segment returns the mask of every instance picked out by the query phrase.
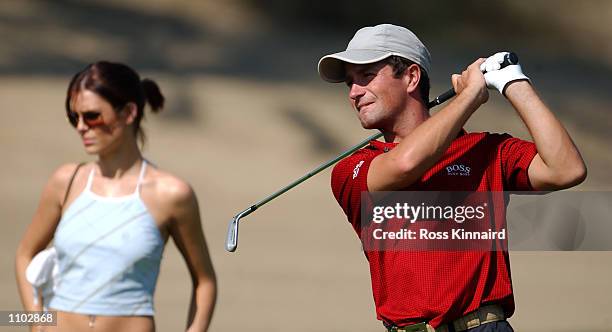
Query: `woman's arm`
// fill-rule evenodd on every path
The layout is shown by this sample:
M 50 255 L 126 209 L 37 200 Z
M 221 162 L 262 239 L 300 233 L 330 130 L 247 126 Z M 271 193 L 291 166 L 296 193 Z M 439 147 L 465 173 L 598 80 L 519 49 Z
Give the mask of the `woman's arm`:
M 206 331 L 210 323 L 216 300 L 216 278 L 202 229 L 198 205 L 196 197 L 189 185 L 180 180 L 176 179 L 173 184 L 165 188 L 171 188 L 170 198 L 173 203 L 172 221 L 169 228 L 170 234 L 184 258 L 190 273 L 193 285 L 193 290 L 190 308 L 187 321 L 188 331 Z
M 68 164 L 60 167 L 51 177 L 44 188 L 38 207 L 31 222 L 21 240 L 16 251 L 15 262 L 15 270 L 18 289 L 24 310 L 42 310 L 42 303 L 34 304 L 33 293 L 31 284 L 26 279 L 25 272 L 28 265 L 36 254 L 45 249 L 52 239 L 61 216 L 63 199 L 66 192 L 68 183 L 76 168 L 76 164 Z

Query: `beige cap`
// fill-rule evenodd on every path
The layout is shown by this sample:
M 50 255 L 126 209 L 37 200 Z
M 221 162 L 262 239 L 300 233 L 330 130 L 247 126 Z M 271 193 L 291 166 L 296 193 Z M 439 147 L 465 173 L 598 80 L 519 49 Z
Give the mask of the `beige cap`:
M 357 31 L 349 43 L 345 51 L 324 56 L 319 60 L 318 69 L 321 78 L 329 82 L 336 83 L 345 81 L 345 63 L 358 64 L 367 64 L 380 61 L 390 56 L 394 55 L 402 57 L 412 61 L 419 65 L 430 75 L 431 63 L 430 54 L 428 50 L 415 34 L 406 28 L 390 24 L 382 24 L 372 27 L 365 27 Z

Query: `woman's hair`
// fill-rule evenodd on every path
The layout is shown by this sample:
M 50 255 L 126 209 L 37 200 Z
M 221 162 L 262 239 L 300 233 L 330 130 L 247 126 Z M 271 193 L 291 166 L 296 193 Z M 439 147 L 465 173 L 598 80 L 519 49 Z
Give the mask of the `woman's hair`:
M 133 102 L 137 107 L 137 114 L 134 123 L 134 133 L 143 145 L 145 141 L 145 135 L 140 125 L 141 121 L 144 116 L 144 106 L 148 102 L 153 112 L 158 112 L 163 108 L 164 102 L 164 98 L 157 84 L 153 81 L 149 79 L 145 79 L 141 80 L 139 75 L 133 69 L 126 65 L 119 63 L 115 63 L 104 61 L 100 61 L 89 65 L 75 75 L 70 82 L 68 87 L 65 107 L 67 112 L 71 111 L 70 107 L 71 101 L 81 90 L 89 90 L 96 93 L 110 103 L 117 113 L 124 108 L 128 102 Z

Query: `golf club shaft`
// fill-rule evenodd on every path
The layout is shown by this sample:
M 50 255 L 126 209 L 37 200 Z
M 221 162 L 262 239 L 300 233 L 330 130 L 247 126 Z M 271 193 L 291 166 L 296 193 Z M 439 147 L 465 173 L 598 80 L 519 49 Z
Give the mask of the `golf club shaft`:
M 365 146 L 371 141 L 382 137 L 382 132 L 371 136 L 334 158 L 321 165 L 295 181 L 237 214 L 232 220 L 229 225 L 226 241 L 226 250 L 233 253 L 237 247 L 239 223 L 240 219 L 250 214 L 260 207 L 271 201 L 281 195 L 308 179 L 355 152 L 359 149 Z M 428 109 L 432 108 L 443 103 L 456 95 L 454 89 L 450 89 L 433 100 L 427 103 Z M 505 56 L 501 68 L 505 67 L 509 65 L 518 63 L 518 58 L 515 53 L 510 53 Z
M 290 184 L 260 201 L 252 206 L 256 209 L 262 206 L 272 200 L 288 191 L 306 180 L 322 171 L 353 153 L 366 145 L 371 141 L 379 138 L 384 134 L 380 133 L 371 136 L 354 146 L 344 152 L 338 156 L 326 162 Z

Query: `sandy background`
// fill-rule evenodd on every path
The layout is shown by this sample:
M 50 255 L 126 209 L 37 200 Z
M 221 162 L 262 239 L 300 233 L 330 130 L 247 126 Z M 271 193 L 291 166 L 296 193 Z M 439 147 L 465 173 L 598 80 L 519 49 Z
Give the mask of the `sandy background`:
M 361 129 L 346 100 L 346 88 L 342 85 L 330 85 L 318 79 L 316 64 L 320 56 L 343 48 L 358 26 L 388 21 L 409 26 L 420 35 L 433 54 L 432 97 L 448 89 L 449 75 L 475 59 L 506 47 L 520 54 L 524 70 L 573 136 L 587 163 L 590 177 L 575 190 L 608 190 L 612 187 L 610 142 L 612 69 L 611 29 L 612 7 L 607 1 L 533 1 L 516 4 L 502 1 L 495 5 L 479 5 L 474 1 L 442 6 L 386 1 L 377 13 L 368 12 L 368 3 L 341 1 L 333 4 L 271 1 L 263 8 L 254 1 L 199 2 L 181 1 L 59 1 L 7 1 L 0 4 L 0 148 L 3 158 L 0 174 L 0 221 L 0 310 L 20 309 L 12 265 L 15 248 L 36 207 L 42 187 L 54 169 L 67 161 L 89 160 L 63 114 L 65 88 L 71 75 L 88 63 L 102 58 L 126 62 L 160 84 L 168 102 L 165 114 L 149 116 L 144 125 L 149 138 L 144 154 L 158 165 L 190 181 L 198 195 L 203 217 L 203 225 L 219 280 L 219 297 L 211 331 L 383 331 L 374 313 L 367 266 L 358 241 L 329 191 L 329 169 L 262 208 L 242 221 L 239 250 L 232 255 L 224 251 L 225 229 L 232 216 L 371 134 Z M 517 331 L 612 331 L 612 254 L 608 252 L 512 252 L 511 259 L 517 310 L 511 321 Z M 173 243 L 165 251 L 156 297 L 157 323 L 159 331 L 178 331 L 185 325 L 190 288 L 187 270 Z M 510 106 L 495 94 L 469 121 L 467 130 L 509 132 L 522 138 L 529 136 Z M 17 328 L 0 327 L 0 331 L 21 331 Z

